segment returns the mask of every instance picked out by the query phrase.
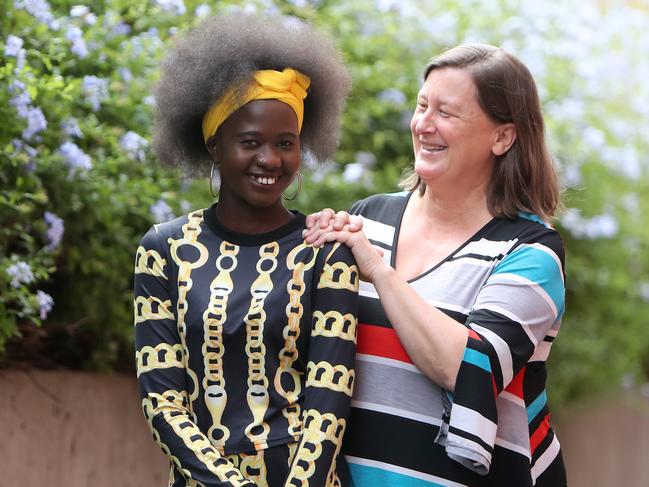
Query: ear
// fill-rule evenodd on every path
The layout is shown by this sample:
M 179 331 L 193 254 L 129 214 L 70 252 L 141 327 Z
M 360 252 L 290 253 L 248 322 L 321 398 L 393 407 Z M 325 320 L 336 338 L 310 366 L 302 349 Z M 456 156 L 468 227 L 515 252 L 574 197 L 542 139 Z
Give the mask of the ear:
M 215 160 L 217 155 L 218 150 L 217 147 L 217 138 L 216 136 L 212 136 L 205 142 L 206 149 L 210 155 L 213 160 Z
M 494 134 L 492 148 L 492 153 L 496 156 L 501 156 L 507 152 L 516 140 L 516 126 L 512 123 L 507 123 L 500 125 L 494 130 Z

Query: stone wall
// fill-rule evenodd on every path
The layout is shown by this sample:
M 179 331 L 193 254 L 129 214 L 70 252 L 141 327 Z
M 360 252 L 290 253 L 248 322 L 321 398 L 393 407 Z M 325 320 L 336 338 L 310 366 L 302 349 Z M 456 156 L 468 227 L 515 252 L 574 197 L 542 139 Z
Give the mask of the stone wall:
M 167 462 L 152 440 L 141 412 L 134 378 L 125 376 L 88 374 L 76 372 L 16 371 L 0 371 L 0 487 L 162 487 L 167 485 Z M 570 487 L 649 487 L 644 468 L 649 458 L 649 402 L 638 395 L 627 395 L 616 400 L 565 413 L 558 421 L 557 428 L 568 467 Z

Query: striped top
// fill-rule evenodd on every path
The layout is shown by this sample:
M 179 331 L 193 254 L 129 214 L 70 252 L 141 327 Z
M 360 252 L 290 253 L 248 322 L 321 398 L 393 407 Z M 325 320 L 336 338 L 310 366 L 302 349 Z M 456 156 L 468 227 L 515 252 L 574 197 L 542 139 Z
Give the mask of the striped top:
M 277 487 L 285 485 L 340 486 L 347 474 L 343 457 L 336 463 L 347 421 L 354 379 L 358 272 L 349 248 L 336 243 L 318 249 L 303 243 L 304 215 L 297 214 L 289 223 L 267 234 L 247 235 L 233 232 L 218 224 L 213 207 L 155 226 L 144 236 L 137 251 L 135 271 L 135 342 L 138 380 L 144 414 L 155 439 L 171 462 L 169 486 L 177 487 L 240 486 Z
M 512 485 L 519 487 L 538 485 L 557 486 L 566 484 L 558 440 L 550 426 L 546 392 L 546 361 L 564 311 L 564 254 L 560 235 L 535 216 L 521 213 L 516 220 L 494 218 L 443 261 L 409 282 L 410 286 L 429 303 L 469 328 L 469 336 L 453 394 L 443 390 L 426 378 L 412 362 L 386 316 L 373 285 L 361 280 L 357 356 L 357 380 L 348 430 L 343 447 L 355 487 L 389 485 L 393 487 Z M 365 232 L 372 244 L 383 249 L 385 260 L 393 266 L 400 225 L 410 192 L 372 196 L 355 204 L 349 212 L 362 215 Z

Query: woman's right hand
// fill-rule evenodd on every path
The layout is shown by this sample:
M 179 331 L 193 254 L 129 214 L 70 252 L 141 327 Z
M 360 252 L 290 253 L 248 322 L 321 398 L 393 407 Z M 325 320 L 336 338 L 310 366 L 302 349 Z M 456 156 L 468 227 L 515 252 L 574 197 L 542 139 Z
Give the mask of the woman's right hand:
M 318 212 L 309 214 L 306 219 L 306 223 L 307 229 L 304 234 L 305 242 L 316 247 L 322 246 L 326 241 L 324 235 L 329 232 L 345 230 L 353 233 L 362 231 L 363 225 L 362 219 L 356 215 L 351 215 L 343 210 L 336 213 L 331 208 L 326 208 Z

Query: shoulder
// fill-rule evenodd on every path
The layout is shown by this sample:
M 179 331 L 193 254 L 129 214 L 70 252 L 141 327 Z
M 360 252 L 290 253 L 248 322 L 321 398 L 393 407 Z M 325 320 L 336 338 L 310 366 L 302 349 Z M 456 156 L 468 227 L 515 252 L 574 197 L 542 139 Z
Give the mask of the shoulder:
M 497 240 L 508 241 L 509 250 L 504 253 L 502 261 L 496 268 L 500 269 L 516 262 L 523 266 L 544 267 L 548 270 L 554 267 L 562 273 L 565 265 L 565 253 L 561 236 L 558 231 L 535 215 L 527 213 L 519 213 L 516 219 L 498 219 L 489 238 L 496 237 Z
M 563 264 L 565 256 L 565 252 L 562 238 L 558 231 L 549 224 L 541 219 L 536 215 L 523 212 L 519 212 L 516 222 L 519 228 L 518 237 L 520 245 L 528 245 L 541 246 L 549 250 L 557 256 Z
M 376 219 L 385 214 L 400 213 L 407 201 L 410 194 L 407 190 L 402 192 L 375 194 L 354 203 L 350 209 L 350 213 L 365 216 L 369 218 Z
M 203 216 L 204 210 L 201 209 L 173 219 L 169 221 L 152 225 L 149 230 L 145 233 L 140 242 L 140 245 L 149 248 L 154 248 L 163 246 L 166 241 L 170 238 L 180 238 L 184 232 L 184 228 L 191 220 L 195 220 L 196 224 L 200 225 L 203 221 Z
M 328 242 L 321 248 L 319 253 L 323 264 L 328 264 L 330 265 L 336 262 L 343 262 L 351 264 L 355 264 L 355 260 L 352 252 L 349 247 L 339 242 Z

